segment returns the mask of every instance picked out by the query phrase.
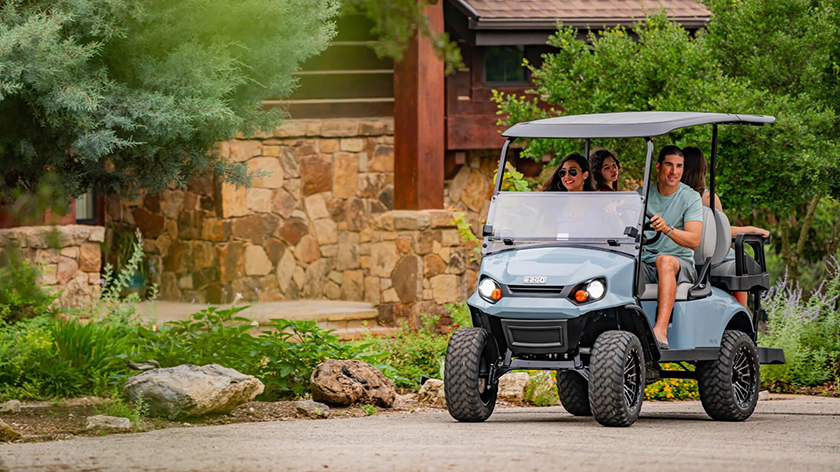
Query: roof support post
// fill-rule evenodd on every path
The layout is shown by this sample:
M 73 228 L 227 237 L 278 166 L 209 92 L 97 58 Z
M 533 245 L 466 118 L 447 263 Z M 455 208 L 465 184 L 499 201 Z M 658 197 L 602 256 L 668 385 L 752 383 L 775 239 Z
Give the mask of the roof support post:
M 710 206 L 713 210 L 715 207 L 715 175 L 716 159 L 718 139 L 718 124 L 714 124 L 713 126 L 711 154 L 710 159 Z
M 590 138 L 586 138 L 585 141 L 584 158 L 588 160 L 589 159 L 590 149 Z M 593 171 L 594 173 L 594 169 L 590 169 Z
M 434 48 L 429 38 L 418 34 L 409 41 L 402 61 L 395 64 L 394 84 L 395 88 L 394 185 L 394 205 L 396 209 L 407 209 L 411 210 L 443 208 L 444 168 L 445 147 L 444 86 L 445 82 L 443 61 L 436 56 Z M 443 1 L 425 6 L 430 28 L 431 33 L 443 32 Z

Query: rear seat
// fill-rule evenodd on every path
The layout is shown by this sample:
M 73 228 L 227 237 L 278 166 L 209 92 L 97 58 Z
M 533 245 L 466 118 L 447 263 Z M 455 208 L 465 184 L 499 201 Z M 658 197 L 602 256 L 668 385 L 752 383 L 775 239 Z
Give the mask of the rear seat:
M 675 301 L 681 301 L 705 297 L 711 293 L 711 289 L 709 277 L 710 267 L 723 262 L 730 248 L 731 232 L 729 221 L 725 214 L 718 210 L 712 211 L 709 207 L 703 206 L 703 231 L 700 245 L 695 251 L 694 258 L 699 280 L 696 284 L 686 283 L 678 284 Z M 640 297 L 641 300 L 656 300 L 658 293 L 658 284 L 652 283 L 646 283 Z M 642 271 L 640 282 L 644 282 L 644 275 Z

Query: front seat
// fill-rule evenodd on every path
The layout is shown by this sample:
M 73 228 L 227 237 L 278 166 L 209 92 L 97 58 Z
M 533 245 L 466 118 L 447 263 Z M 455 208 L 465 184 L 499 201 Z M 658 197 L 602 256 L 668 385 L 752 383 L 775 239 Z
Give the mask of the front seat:
M 681 301 L 705 297 L 711 293 L 711 286 L 709 282 L 709 273 L 712 265 L 720 264 L 725 258 L 729 250 L 731 237 L 731 231 L 728 219 L 724 213 L 718 210 L 713 210 L 703 205 L 703 228 L 701 242 L 694 254 L 694 259 L 699 281 L 695 284 L 689 283 L 682 283 L 677 286 L 675 301 Z M 641 296 L 640 300 L 657 300 L 658 284 L 652 283 L 647 283 Z

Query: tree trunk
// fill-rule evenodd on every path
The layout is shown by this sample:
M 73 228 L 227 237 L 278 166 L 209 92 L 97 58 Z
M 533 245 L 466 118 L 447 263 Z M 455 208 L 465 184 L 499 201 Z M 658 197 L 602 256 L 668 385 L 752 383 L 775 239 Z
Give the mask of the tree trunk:
M 818 192 L 810 201 L 805 217 L 801 221 L 799 225 L 799 234 L 796 246 L 795 248 L 791 246 L 790 235 L 791 228 L 789 215 L 780 219 L 779 228 L 782 238 L 782 255 L 784 264 L 786 268 L 789 282 L 797 286 L 799 285 L 799 266 L 808 236 L 821 196 Z

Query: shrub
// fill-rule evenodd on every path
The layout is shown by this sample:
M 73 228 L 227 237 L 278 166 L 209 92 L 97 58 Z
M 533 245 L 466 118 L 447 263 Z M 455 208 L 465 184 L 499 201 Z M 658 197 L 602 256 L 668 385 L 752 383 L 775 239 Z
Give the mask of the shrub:
M 697 381 L 692 379 L 663 379 L 645 388 L 645 398 L 649 400 L 682 400 L 686 399 L 699 400 L 699 393 Z M 677 365 L 665 363 L 659 366 L 665 370 L 682 370 L 671 368 Z M 689 370 L 694 370 L 693 366 L 689 366 Z
M 263 395 L 269 398 L 278 398 L 300 396 L 308 391 L 310 378 L 315 367 L 328 358 L 344 359 L 357 357 L 357 351 L 352 345 L 339 343 L 338 337 L 331 332 L 320 329 L 314 321 L 273 319 L 265 325 L 274 330 L 262 334 L 258 340 L 260 349 L 264 359 L 258 370 L 258 377 L 262 380 L 266 387 Z
M 337 336 L 320 328 L 313 321 L 274 319 L 262 326 L 271 330 L 254 335 L 250 332 L 259 327 L 258 323 L 236 315 L 247 307 L 232 307 L 225 310 L 212 307 L 194 314 L 186 321 L 165 323 L 158 332 L 142 326 L 136 326 L 134 341 L 138 349 L 137 356 L 142 359 L 155 359 L 164 367 L 189 363 L 199 365 L 215 363 L 258 378 L 267 386 L 260 399 L 290 398 L 302 395 L 308 391 L 310 378 L 313 370 L 318 364 L 329 358 L 343 359 L 360 357 L 359 350 L 352 345 L 339 343 Z
M 528 371 L 530 380 L 525 393 L 525 402 L 538 407 L 554 406 L 558 401 L 558 394 L 556 384 L 556 371 Z
M 35 317 L 52 312 L 51 306 L 56 297 L 39 284 L 40 268 L 24 258 L 19 249 L 8 245 L 3 254 L 6 263 L 0 268 L 0 321 L 5 320 L 15 321 L 20 319 Z
M 828 263 L 829 273 L 834 274 L 810 293 L 806 301 L 801 289 L 790 288 L 784 279 L 780 280 L 766 296 L 765 307 L 768 313 L 767 330 L 759 336 L 760 345 L 783 348 L 785 352 L 786 364 L 777 366 L 769 365 L 762 366 L 762 380 L 766 387 L 776 391 L 790 391 L 800 387 L 822 385 L 831 380 L 837 380 L 840 366 L 840 311 L 837 304 L 840 297 L 840 272 L 837 260 Z
M 451 319 L 451 324 L 441 324 L 440 316 L 428 315 L 421 316 L 420 327 L 414 328 L 404 322 L 393 337 L 378 337 L 368 336 L 359 347 L 364 353 L 385 353 L 380 358 L 382 363 L 376 366 L 399 387 L 419 389 L 421 376 L 436 378 L 443 378 L 444 359 L 451 332 L 463 326 L 471 326 L 469 311 L 465 303 L 460 303 L 447 306 L 448 315 Z

